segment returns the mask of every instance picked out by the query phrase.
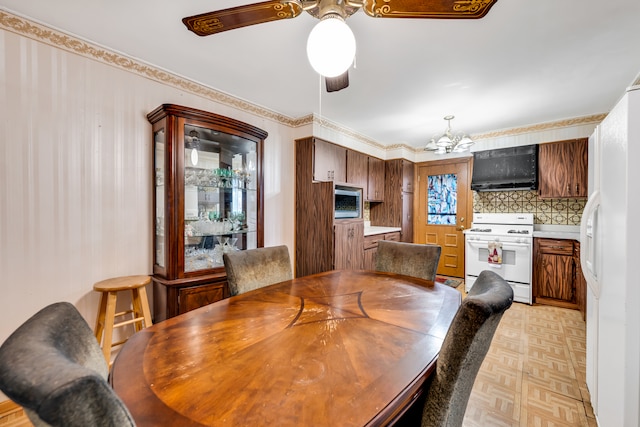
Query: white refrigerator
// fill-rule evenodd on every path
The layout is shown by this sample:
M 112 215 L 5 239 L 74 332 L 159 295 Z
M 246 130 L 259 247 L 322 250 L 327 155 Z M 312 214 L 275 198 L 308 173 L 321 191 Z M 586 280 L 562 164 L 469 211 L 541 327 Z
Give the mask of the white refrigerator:
M 585 207 L 581 224 L 581 264 L 588 286 L 587 294 L 586 341 L 587 386 L 591 395 L 592 404 L 600 427 L 640 426 L 640 85 L 628 89 L 620 100 L 594 132 L 589 141 L 589 199 Z

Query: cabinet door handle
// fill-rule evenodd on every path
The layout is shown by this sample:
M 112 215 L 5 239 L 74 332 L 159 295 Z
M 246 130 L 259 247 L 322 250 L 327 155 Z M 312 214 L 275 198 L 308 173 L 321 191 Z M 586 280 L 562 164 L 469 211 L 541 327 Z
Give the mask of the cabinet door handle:
M 567 184 L 567 193 L 571 194 L 570 193 L 570 184 Z
M 576 195 L 579 194 L 579 184 L 576 184 Z

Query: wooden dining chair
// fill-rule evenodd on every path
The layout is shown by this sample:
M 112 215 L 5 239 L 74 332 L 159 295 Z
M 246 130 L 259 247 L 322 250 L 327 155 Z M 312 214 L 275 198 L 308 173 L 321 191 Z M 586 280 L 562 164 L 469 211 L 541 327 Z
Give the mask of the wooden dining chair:
M 425 390 L 426 399 L 422 410 L 421 427 L 461 427 L 470 394 L 479 369 L 485 357 L 503 313 L 511 306 L 513 299 L 513 291 L 509 283 L 493 271 L 483 271 L 478 277 L 467 296 L 462 302 L 445 337 L 437 362 L 435 372 L 431 376 Z
M 401 274 L 424 279 L 434 281 L 436 277 L 436 273 L 441 253 L 441 247 L 437 245 L 408 243 L 382 240 L 378 242 L 378 247 L 376 255 L 376 269 L 377 271 Z
M 281 246 L 252 249 L 225 253 L 223 257 L 230 293 L 232 295 L 237 295 L 272 284 L 282 282 L 293 278 L 291 263 L 287 246 L 281 244 Z
M 91 328 L 73 305 L 67 302 L 59 302 L 45 307 L 20 326 L 0 347 L 0 390 L 23 409 L 35 426 L 136 426 L 129 411 L 108 383 L 108 367 L 100 347 Z

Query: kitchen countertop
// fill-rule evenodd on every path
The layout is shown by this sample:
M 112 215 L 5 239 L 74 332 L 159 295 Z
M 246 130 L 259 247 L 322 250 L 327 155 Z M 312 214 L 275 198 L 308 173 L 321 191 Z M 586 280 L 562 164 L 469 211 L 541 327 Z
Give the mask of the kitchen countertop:
M 564 239 L 580 241 L 580 226 L 558 225 L 554 225 L 536 224 L 534 227 L 533 238 L 540 238 Z
M 364 236 L 369 236 L 373 235 L 390 233 L 395 232 L 400 232 L 402 228 L 398 227 L 375 226 L 371 226 L 369 222 L 365 220 Z

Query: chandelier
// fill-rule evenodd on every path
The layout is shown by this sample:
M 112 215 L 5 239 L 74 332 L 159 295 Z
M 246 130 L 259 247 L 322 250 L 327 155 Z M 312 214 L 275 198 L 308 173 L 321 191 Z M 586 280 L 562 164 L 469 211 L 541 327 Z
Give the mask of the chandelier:
M 455 117 L 452 115 L 448 115 L 443 118 L 448 122 L 446 131 L 440 136 L 434 136 L 425 147 L 425 151 L 432 151 L 438 154 L 444 154 L 454 152 L 463 152 L 468 150 L 474 143 L 474 141 L 464 133 L 458 133 L 456 134 L 452 131 L 450 121 Z

